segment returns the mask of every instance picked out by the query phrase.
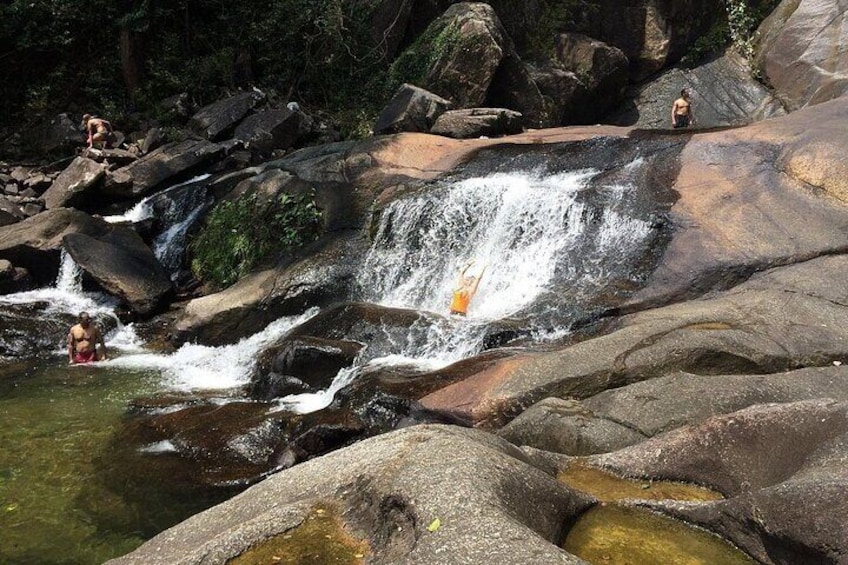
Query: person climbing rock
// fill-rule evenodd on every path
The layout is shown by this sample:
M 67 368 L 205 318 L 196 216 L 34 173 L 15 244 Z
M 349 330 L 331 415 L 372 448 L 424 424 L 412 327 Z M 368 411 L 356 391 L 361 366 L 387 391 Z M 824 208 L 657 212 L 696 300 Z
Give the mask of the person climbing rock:
M 83 126 L 87 134 L 87 141 L 89 149 L 96 146 L 105 149 L 110 149 L 115 140 L 115 136 L 113 128 L 109 121 L 88 114 L 83 115 Z
M 470 274 L 468 273 L 475 265 L 475 261 L 471 260 L 460 271 L 456 286 L 454 290 L 450 308 L 451 315 L 466 316 L 470 302 L 477 290 L 481 279 L 488 265 L 484 264 L 478 272 Z
M 68 337 L 68 346 L 69 364 L 74 364 L 87 363 L 100 360 L 107 360 L 107 355 L 106 348 L 102 333 L 96 324 L 92 324 L 90 316 L 87 312 L 80 312 L 78 319 L 78 324 L 71 327 Z M 100 351 L 98 355 L 97 347 L 98 343 L 100 346 Z
M 689 93 L 688 89 L 684 88 L 681 92 L 680 98 L 676 99 L 673 104 L 671 112 L 672 124 L 672 128 L 676 129 L 688 127 L 694 125 L 695 121 Z

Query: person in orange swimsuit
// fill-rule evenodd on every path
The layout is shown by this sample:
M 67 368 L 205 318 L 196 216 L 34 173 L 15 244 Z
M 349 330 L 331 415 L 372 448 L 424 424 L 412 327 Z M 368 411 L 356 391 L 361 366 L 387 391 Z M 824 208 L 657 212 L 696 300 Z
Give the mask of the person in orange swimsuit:
M 87 363 L 100 360 L 105 360 L 107 357 L 105 344 L 102 333 L 96 325 L 91 323 L 90 315 L 86 312 L 81 312 L 78 319 L 79 323 L 73 326 L 70 330 L 68 337 L 68 348 L 69 364 Z M 100 344 L 100 351 L 98 356 L 97 345 Z
M 466 316 L 470 302 L 476 292 L 487 265 L 484 265 L 478 276 L 466 275 L 467 271 L 473 266 L 474 261 L 470 261 L 464 266 L 459 275 L 456 288 L 454 289 L 450 308 L 451 315 Z

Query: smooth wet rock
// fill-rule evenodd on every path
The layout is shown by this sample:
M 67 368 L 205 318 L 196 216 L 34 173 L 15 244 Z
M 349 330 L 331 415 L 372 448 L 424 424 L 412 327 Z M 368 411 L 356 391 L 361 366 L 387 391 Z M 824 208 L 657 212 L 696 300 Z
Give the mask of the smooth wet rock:
M 43 286 L 54 282 L 59 269 L 59 259 L 63 236 L 72 233 L 81 233 L 96 237 L 108 233 L 112 228 L 107 222 L 74 209 L 59 208 L 50 210 L 14 224 L 0 228 L 0 257 L 28 270 L 36 284 Z
M 333 340 L 310 336 L 292 337 L 286 336 L 277 343 L 263 351 L 257 362 L 252 393 L 253 397 L 269 399 L 291 393 L 327 389 L 341 368 L 350 366 L 364 344 L 346 340 Z
M 121 299 L 136 313 L 146 318 L 161 309 L 172 295 L 174 291 L 169 275 L 150 249 L 136 232 L 128 228 L 115 226 L 107 233 L 99 237 L 78 233 L 67 234 L 63 239 L 64 247 L 81 269 L 89 275 L 107 292 Z
M 275 474 L 238 497 L 167 530 L 127 556 L 110 561 L 114 565 L 172 563 L 176 558 L 187 564 L 208 560 L 212 554 L 221 562 L 239 554 L 258 541 L 292 528 L 291 512 L 302 516 L 316 500 L 338 504 L 351 527 L 364 534 L 372 550 L 370 561 L 377 564 L 402 563 L 488 563 L 495 565 L 521 563 L 559 563 L 576 565 L 581 562 L 557 547 L 563 524 L 587 508 L 589 499 L 560 485 L 552 476 L 528 464 L 522 454 L 505 442 L 474 431 L 442 426 L 418 426 L 364 441 L 334 453 Z M 438 517 L 440 525 L 434 532 L 426 529 Z
M 848 93 L 848 56 L 842 47 L 848 40 L 848 18 L 844 4 L 818 0 L 784 0 L 760 26 L 755 36 L 758 40 L 755 49 L 755 66 L 764 73 L 769 84 L 790 110 L 829 101 Z
M 629 91 L 626 100 L 603 119 L 607 123 L 662 129 L 671 128 L 669 107 L 670 102 L 678 98 L 683 88 L 688 88 L 692 96 L 692 105 L 696 128 L 738 126 L 787 114 L 782 103 L 765 87 L 751 76 L 751 70 L 747 62 L 731 48 L 723 55 L 689 70 L 675 67 L 665 71 L 655 78 Z
M 210 344 L 234 343 L 240 339 L 257 332 L 282 316 L 300 315 L 313 306 L 332 304 L 348 293 L 355 274 L 356 257 L 362 252 L 358 234 L 348 234 L 336 240 L 315 242 L 309 256 L 292 263 L 290 258 L 280 269 L 270 269 L 252 274 L 223 291 L 195 299 L 188 303 L 175 324 L 174 336 L 177 341 L 197 339 Z

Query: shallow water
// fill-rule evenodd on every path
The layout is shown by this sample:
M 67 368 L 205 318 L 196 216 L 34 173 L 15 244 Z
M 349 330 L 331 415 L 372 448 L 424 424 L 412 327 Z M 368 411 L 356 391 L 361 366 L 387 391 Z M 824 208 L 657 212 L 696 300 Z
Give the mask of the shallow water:
M 156 495 L 157 485 L 150 485 L 150 492 L 137 493 L 145 478 L 133 476 L 134 450 L 123 452 L 109 451 L 110 437 L 118 428 L 128 400 L 156 389 L 158 374 L 135 371 L 131 372 L 108 366 L 68 366 L 62 358 L 54 357 L 48 360 L 5 362 L 0 367 L 0 563 L 29 564 L 97 564 L 132 550 L 153 534 L 214 503 L 217 499 L 185 500 L 164 499 Z
M 624 507 L 614 504 L 595 506 L 581 517 L 569 533 L 562 547 L 567 551 L 595 565 L 753 565 L 757 563 L 747 555 L 722 539 L 708 532 L 660 515 L 645 509 Z
M 661 500 L 666 499 L 686 501 L 704 501 L 717 500 L 723 498 L 720 493 L 698 485 L 669 481 L 644 480 L 624 478 L 580 462 L 571 463 L 557 478 L 562 482 L 578 490 L 588 493 L 600 500 L 605 502 L 629 499 Z

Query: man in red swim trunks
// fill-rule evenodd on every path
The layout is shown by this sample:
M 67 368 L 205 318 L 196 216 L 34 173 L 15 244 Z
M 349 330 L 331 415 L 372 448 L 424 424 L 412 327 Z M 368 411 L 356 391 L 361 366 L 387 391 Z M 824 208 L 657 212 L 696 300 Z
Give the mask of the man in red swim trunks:
M 99 360 L 105 360 L 107 357 L 105 343 L 100 329 L 95 325 L 91 323 L 91 318 L 87 312 L 83 312 L 78 316 L 79 323 L 71 327 L 68 337 L 68 344 L 69 364 L 87 363 Z M 100 353 L 98 356 L 97 347 L 98 342 L 100 345 Z

